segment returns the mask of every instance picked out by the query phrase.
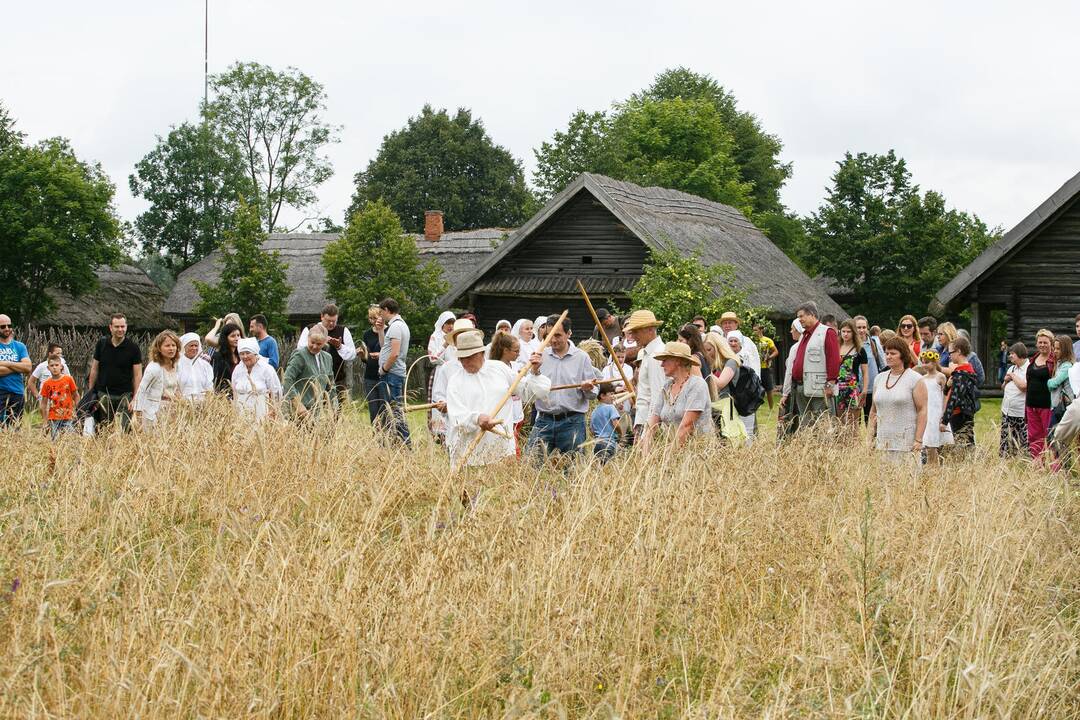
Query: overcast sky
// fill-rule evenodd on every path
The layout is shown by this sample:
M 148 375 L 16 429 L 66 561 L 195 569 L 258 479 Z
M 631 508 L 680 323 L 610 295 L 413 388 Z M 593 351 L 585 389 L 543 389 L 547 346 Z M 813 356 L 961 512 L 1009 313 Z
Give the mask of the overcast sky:
M 884 152 L 893 147 L 906 161 L 920 187 L 942 191 L 952 205 L 1008 229 L 1080 169 L 1080 95 L 1072 72 L 1080 65 L 1080 3 L 950 2 L 717 3 L 691 2 L 425 2 L 368 3 L 324 0 L 210 0 L 210 72 L 219 72 L 238 59 L 279 67 L 295 66 L 326 86 L 329 121 L 342 126 L 341 142 L 328 150 L 336 175 L 319 190 L 321 213 L 340 221 L 352 192 L 352 176 L 374 156 L 384 134 L 401 126 L 424 105 L 472 108 L 494 139 L 523 161 L 530 181 L 534 148 L 562 127 L 575 109 L 601 109 L 648 85 L 659 71 L 681 65 L 713 76 L 782 140 L 794 172 L 782 195 L 789 208 L 805 214 L 819 206 L 836 161 L 847 151 Z M 59 134 L 70 138 L 81 158 L 100 161 L 117 186 L 116 206 L 123 219 L 133 219 L 144 205 L 126 189 L 132 167 L 174 123 L 195 119 L 203 85 L 203 0 L 54 1 L 11 3 L 4 11 L 4 46 L 0 54 L 0 98 L 32 140 Z

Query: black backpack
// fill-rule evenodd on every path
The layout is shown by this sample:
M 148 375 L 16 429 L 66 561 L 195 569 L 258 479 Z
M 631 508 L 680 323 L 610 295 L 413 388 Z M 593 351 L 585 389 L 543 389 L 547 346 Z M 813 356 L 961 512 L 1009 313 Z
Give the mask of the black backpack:
M 736 411 L 742 416 L 753 415 L 764 401 L 766 392 L 758 374 L 747 368 L 740 368 L 732 396 Z

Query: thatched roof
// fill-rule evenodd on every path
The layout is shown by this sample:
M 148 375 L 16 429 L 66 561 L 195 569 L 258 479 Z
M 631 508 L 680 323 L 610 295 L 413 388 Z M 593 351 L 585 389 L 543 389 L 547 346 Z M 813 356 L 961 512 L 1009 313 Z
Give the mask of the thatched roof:
M 54 290 L 49 292 L 57 304 L 57 311 L 34 324 L 40 326 L 56 326 L 100 329 L 108 326 L 112 313 L 119 312 L 125 313 L 130 330 L 157 330 L 174 327 L 175 323 L 162 313 L 165 294 L 144 271 L 133 265 L 123 264 L 113 268 L 105 267 L 97 269 L 98 288 L 75 299 L 65 291 Z
M 587 173 L 580 176 L 500 246 L 498 250 L 440 299 L 440 306 L 451 306 L 472 291 L 488 291 L 485 276 L 504 258 L 555 215 L 559 209 L 582 192 L 590 193 L 651 250 L 673 246 L 686 255 L 697 252 L 707 265 L 728 264 L 734 266 L 736 282 L 741 286 L 750 288 L 750 302 L 771 307 L 777 315 L 793 316 L 798 304 L 813 300 L 822 312 L 846 319 L 847 313 L 737 209 L 682 192 L 658 187 L 644 187 L 603 176 Z M 565 291 L 566 278 L 553 277 L 545 279 L 529 278 L 540 285 L 532 291 L 559 294 Z M 625 283 L 633 279 L 624 277 L 612 281 Z M 598 278 L 590 278 L 590 284 L 598 283 Z
M 287 302 L 287 314 L 294 323 L 318 316 L 324 305 L 329 302 L 321 259 L 327 245 L 341 236 L 337 233 L 270 234 L 262 247 L 268 251 L 277 250 L 287 265 L 287 281 L 294 289 Z M 457 283 L 463 275 L 489 255 L 510 231 L 501 229 L 481 229 L 472 231 L 444 233 L 437 242 L 426 241 L 422 235 L 413 235 L 422 260 L 433 259 L 442 267 L 444 279 L 451 284 Z M 221 251 L 215 251 L 181 273 L 164 306 L 164 313 L 177 318 L 190 318 L 199 299 L 194 283 L 195 279 L 212 285 L 220 279 Z

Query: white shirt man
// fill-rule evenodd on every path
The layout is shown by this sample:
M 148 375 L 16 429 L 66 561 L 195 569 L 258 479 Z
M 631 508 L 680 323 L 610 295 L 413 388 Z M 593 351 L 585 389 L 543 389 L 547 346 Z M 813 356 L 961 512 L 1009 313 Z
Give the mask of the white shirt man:
M 515 375 L 505 363 L 485 359 L 483 333 L 477 329 L 459 333 L 455 339 L 457 361 L 461 366 L 449 378 L 446 397 L 447 424 L 446 442 L 453 467 L 457 467 L 479 433 L 483 435 L 476 448 L 464 462 L 470 466 L 487 465 L 516 455 L 516 443 L 513 435 L 511 403 L 508 399 L 493 418 L 490 414 L 511 388 Z M 515 391 L 527 402 L 547 396 L 551 383 L 547 377 L 527 372 Z M 534 353 L 529 360 L 534 368 L 539 368 L 541 361 L 539 354 Z
M 661 364 L 654 355 L 664 352 L 665 344 L 656 331 L 661 324 L 650 310 L 640 310 L 633 312 L 624 327 L 624 336 L 631 339 L 640 347 L 637 357 L 640 369 L 637 384 L 635 388 L 636 396 L 634 423 L 635 430 L 647 426 L 654 403 L 658 406 L 660 395 L 666 380 Z

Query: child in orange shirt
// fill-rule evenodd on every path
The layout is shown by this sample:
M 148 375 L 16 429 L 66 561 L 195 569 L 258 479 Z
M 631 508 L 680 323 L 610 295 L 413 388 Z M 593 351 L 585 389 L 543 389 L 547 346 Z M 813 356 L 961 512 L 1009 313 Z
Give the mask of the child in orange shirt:
M 63 432 L 75 432 L 74 419 L 74 411 L 79 399 L 76 383 L 70 375 L 64 373 L 61 357 L 52 357 L 48 361 L 49 378 L 42 383 L 40 391 L 40 404 L 42 416 L 46 419 L 53 441 Z

